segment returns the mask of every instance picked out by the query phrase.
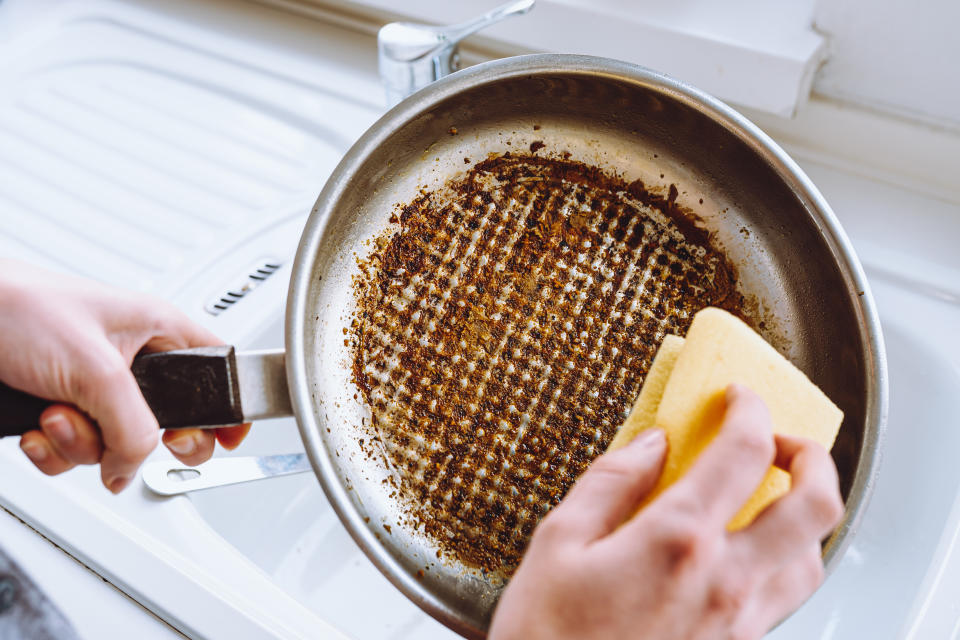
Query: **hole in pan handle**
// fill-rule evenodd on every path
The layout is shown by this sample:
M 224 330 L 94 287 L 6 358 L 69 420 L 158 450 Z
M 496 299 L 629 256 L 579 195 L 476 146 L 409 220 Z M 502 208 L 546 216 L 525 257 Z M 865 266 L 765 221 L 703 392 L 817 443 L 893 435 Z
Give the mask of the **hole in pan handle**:
M 256 457 L 230 457 L 216 458 L 192 468 L 188 468 L 173 460 L 159 460 L 146 463 L 143 467 L 142 478 L 145 485 L 153 492 L 159 495 L 170 496 L 193 491 L 312 471 L 308 458 L 304 453 L 285 454 Z
M 283 350 L 236 352 L 233 346 L 218 346 L 138 355 L 134 360 L 131 369 L 146 400 L 162 428 L 208 428 L 239 424 L 255 420 L 292 415 L 292 411 L 286 379 Z M 40 414 L 56 401 L 39 398 L 0 383 L 0 436 L 20 435 L 38 427 Z

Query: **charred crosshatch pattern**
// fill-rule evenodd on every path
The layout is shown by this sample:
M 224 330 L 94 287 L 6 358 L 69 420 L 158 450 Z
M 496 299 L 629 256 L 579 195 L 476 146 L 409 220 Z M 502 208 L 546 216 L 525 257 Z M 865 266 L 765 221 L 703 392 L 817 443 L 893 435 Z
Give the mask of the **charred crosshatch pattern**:
M 684 333 L 695 311 L 713 304 L 739 313 L 744 302 L 735 289 L 735 271 L 676 204 L 676 187 L 665 196 L 650 193 L 638 181 L 629 184 L 593 167 L 563 159 L 505 154 L 482 161 L 463 176 L 397 210 L 399 229 L 379 240 L 355 284 L 359 306 L 350 331 L 354 378 L 370 408 L 373 426 L 382 441 L 410 525 L 424 531 L 448 557 L 485 571 L 508 575 L 516 565 L 536 523 L 605 447 L 629 411 L 664 334 Z

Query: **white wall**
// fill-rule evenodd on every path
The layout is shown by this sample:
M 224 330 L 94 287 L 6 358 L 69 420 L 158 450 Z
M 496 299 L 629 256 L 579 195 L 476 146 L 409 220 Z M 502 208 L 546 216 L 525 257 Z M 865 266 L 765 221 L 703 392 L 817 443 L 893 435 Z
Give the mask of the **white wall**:
M 818 93 L 923 120 L 932 124 L 960 131 L 960 0 L 819 0 L 815 13 L 815 27 L 829 38 L 829 59 L 816 76 L 814 90 Z
M 536 8 L 528 15 L 508 20 L 484 30 L 480 36 L 520 50 L 587 54 L 624 60 L 659 70 L 694 85 L 731 103 L 788 117 L 806 101 L 813 77 L 825 54 L 825 39 L 811 27 L 815 0 L 674 0 L 670 2 L 647 0 L 538 0 Z M 403 0 L 260 0 L 270 2 L 292 1 L 334 8 L 346 6 L 363 10 L 373 20 L 401 19 L 446 25 L 476 16 L 500 3 L 496 0 Z

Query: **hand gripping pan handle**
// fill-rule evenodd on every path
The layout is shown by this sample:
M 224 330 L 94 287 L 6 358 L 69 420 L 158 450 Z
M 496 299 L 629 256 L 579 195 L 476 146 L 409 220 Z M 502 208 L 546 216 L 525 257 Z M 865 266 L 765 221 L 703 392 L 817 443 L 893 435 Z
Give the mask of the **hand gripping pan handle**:
M 232 345 L 143 354 L 134 359 L 131 370 L 161 428 L 209 428 L 292 414 L 284 367 L 284 354 L 282 350 L 257 351 L 236 353 Z M 56 401 L 39 398 L 0 383 L 0 436 L 19 435 L 37 427 L 41 413 Z

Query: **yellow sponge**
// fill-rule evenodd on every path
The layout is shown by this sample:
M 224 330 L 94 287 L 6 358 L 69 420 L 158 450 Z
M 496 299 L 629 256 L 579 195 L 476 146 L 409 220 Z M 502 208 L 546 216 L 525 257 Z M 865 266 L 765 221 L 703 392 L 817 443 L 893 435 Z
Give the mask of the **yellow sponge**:
M 707 308 L 695 315 L 685 341 L 672 335 L 663 341 L 632 412 L 611 444 L 611 449 L 627 444 L 638 432 L 655 425 L 667 431 L 669 453 L 659 482 L 644 504 L 649 502 L 684 474 L 717 433 L 725 410 L 724 392 L 729 384 L 738 383 L 745 385 L 762 397 L 770 411 L 775 432 L 814 439 L 828 449 L 832 447 L 844 414 L 800 371 L 743 322 L 728 312 L 715 308 Z M 727 526 L 731 531 L 746 526 L 765 507 L 786 492 L 790 486 L 789 474 L 772 466 L 755 493 Z
M 627 444 L 643 431 L 654 426 L 657 410 L 671 373 L 685 341 L 679 336 L 667 334 L 659 348 L 638 396 L 629 415 L 614 437 L 608 448 L 614 450 Z

